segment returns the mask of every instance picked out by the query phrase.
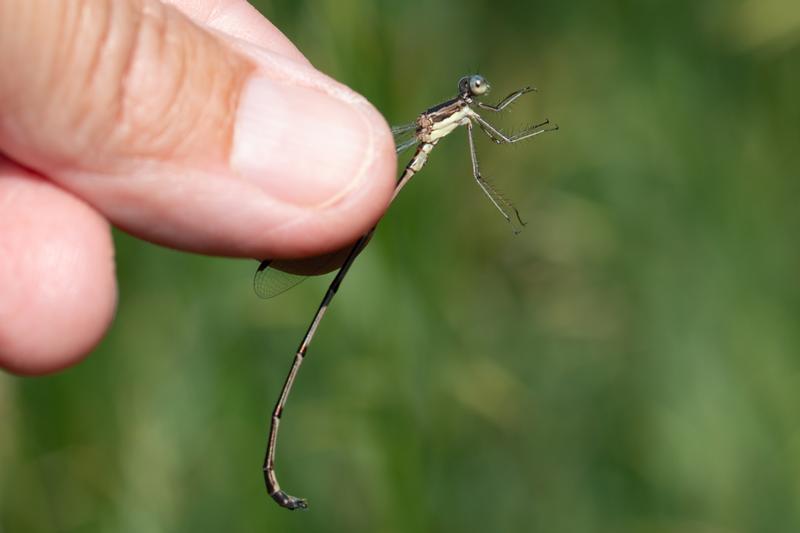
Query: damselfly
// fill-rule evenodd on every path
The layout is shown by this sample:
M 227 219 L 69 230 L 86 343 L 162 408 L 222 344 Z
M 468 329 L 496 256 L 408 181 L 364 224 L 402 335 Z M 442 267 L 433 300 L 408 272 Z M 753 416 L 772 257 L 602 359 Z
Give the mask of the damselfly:
M 512 93 L 495 105 L 475 101 L 489 91 L 490 86 L 486 79 L 476 74 L 459 79 L 457 96 L 425 111 L 412 123 L 392 128 L 398 153 L 415 146 L 416 152 L 397 181 L 394 197 L 425 164 L 430 153 L 439 141 L 460 126 L 466 126 L 467 130 L 473 175 L 475 180 L 494 205 L 517 233 L 524 224 L 516 208 L 490 184 L 480 173 L 473 135 L 473 129 L 476 124 L 495 144 L 510 144 L 529 139 L 544 132 L 558 130 L 558 125 L 551 125 L 548 120 L 530 127 L 514 135 L 507 135 L 481 117 L 471 105 L 492 112 L 501 112 L 521 96 L 536 89 L 532 87 L 525 87 Z M 281 489 L 275 474 L 275 454 L 280 421 L 289 395 L 310 343 L 322 318 L 354 260 L 364 248 L 375 231 L 375 226 L 355 242 L 330 285 L 307 331 L 300 344 L 272 414 L 267 448 L 263 465 L 263 472 L 268 493 L 281 506 L 292 510 L 307 508 L 307 500 L 289 495 Z M 280 261 L 264 260 L 258 268 L 254 280 L 254 290 L 260 297 L 267 298 L 277 295 L 303 280 L 302 276 L 293 275 L 282 271 Z

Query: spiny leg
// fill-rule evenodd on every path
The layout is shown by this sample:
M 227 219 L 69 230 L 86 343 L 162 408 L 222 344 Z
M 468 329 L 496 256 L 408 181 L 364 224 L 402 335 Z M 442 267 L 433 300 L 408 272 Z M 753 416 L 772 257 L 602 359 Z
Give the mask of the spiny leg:
M 496 112 L 500 112 L 501 111 L 517 99 L 524 94 L 538 91 L 535 87 L 528 86 L 521 89 L 510 94 L 500 102 L 495 105 L 486 104 L 481 102 L 477 104 L 480 108 Z
M 275 475 L 275 456 L 280 420 L 290 392 L 309 345 L 321 320 L 347 272 L 360 252 L 367 243 L 374 230 L 374 228 L 356 242 L 329 287 L 298 349 L 278 400 L 272 414 L 267 448 L 263 465 L 264 478 L 269 495 L 281 506 L 291 510 L 300 509 L 306 509 L 308 505 L 305 499 L 294 497 L 282 491 Z
M 526 224 L 521 218 L 517 209 L 481 175 L 478 162 L 473 135 L 473 126 L 471 122 L 467 122 L 467 127 L 470 153 L 474 178 L 483 191 L 497 209 L 511 225 L 515 234 L 520 232 L 522 227 Z
M 531 138 L 542 133 L 559 130 L 557 123 L 551 126 L 549 119 L 534 125 L 514 135 L 506 135 L 488 122 L 475 112 L 472 117 L 477 121 L 483 132 L 497 144 L 511 144 Z

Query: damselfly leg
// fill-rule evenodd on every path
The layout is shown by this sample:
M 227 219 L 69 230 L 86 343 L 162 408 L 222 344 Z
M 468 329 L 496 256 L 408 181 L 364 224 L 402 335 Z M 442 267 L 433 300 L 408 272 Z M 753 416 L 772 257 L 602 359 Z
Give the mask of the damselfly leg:
M 473 127 L 471 122 L 467 126 L 468 137 L 473 176 L 477 183 L 496 208 L 511 225 L 515 234 L 519 233 L 526 224 L 521 218 L 517 209 L 511 202 L 481 175 L 473 136 Z
M 491 111 L 500 112 L 522 95 L 531 92 L 535 92 L 538 90 L 534 87 L 529 86 L 521 89 L 510 94 L 496 105 L 487 104 L 482 102 L 477 103 L 478 107 Z
M 558 125 L 550 125 L 549 119 L 525 129 L 514 135 L 506 135 L 477 114 L 475 118 L 484 133 L 489 137 L 497 144 L 511 144 L 534 137 L 535 136 L 546 132 L 558 130 Z

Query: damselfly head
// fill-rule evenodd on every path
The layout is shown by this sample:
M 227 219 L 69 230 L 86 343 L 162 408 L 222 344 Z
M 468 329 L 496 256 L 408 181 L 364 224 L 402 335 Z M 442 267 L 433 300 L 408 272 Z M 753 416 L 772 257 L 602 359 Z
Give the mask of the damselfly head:
M 490 86 L 489 82 L 482 76 L 475 73 L 474 75 L 466 76 L 460 79 L 459 84 L 459 94 L 476 97 L 481 96 L 489 92 Z

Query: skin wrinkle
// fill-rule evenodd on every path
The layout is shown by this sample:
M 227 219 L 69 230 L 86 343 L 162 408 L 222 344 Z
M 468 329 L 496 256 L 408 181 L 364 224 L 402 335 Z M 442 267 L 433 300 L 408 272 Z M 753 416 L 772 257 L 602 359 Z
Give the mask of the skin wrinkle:
M 126 48 L 125 61 L 121 70 L 117 96 L 117 115 L 115 123 L 119 125 L 115 130 L 121 134 L 120 144 L 125 145 L 125 138 L 131 136 L 131 133 L 125 134 L 126 127 L 131 124 L 129 117 L 136 100 L 131 96 L 134 76 L 143 45 L 142 41 L 145 36 L 145 20 L 146 14 L 141 10 L 135 10 L 133 29 L 133 40 L 132 45 Z M 130 130 L 135 131 L 135 126 Z
M 51 75 L 39 89 L 41 90 L 45 87 L 59 87 L 59 81 L 69 77 L 65 75 L 64 67 L 72 63 L 69 59 L 75 56 L 75 50 L 79 40 L 70 37 L 78 33 L 76 26 L 83 1 L 79 0 L 79 3 L 59 2 L 54 8 L 60 10 L 58 18 L 59 22 L 56 27 L 55 41 L 61 46 L 44 46 L 44 50 L 52 50 L 49 68 L 44 68 L 42 71 Z M 48 15 L 38 12 L 35 17 L 40 20 L 47 20 Z M 43 7 L 40 3 L 36 3 L 36 7 Z
M 94 53 L 87 67 L 84 78 L 84 86 L 92 86 L 94 75 L 98 70 L 106 51 L 110 45 L 110 39 L 111 23 L 113 16 L 116 3 L 112 2 L 110 3 L 102 3 L 98 9 L 104 16 L 99 26 L 101 32 L 98 37 L 99 45 L 94 48 Z M 88 17 L 92 19 L 95 17 Z
M 246 78 L 256 70 L 256 66 L 234 55 L 226 47 L 225 54 L 222 58 L 224 62 L 230 65 L 233 75 L 229 77 L 221 77 L 212 72 L 205 73 L 212 79 L 210 85 L 212 94 L 221 95 L 219 99 L 223 104 L 221 109 L 216 106 L 199 106 L 204 117 L 208 113 L 210 123 L 222 122 L 222 127 L 212 129 L 220 138 L 219 146 L 222 147 L 222 160 L 228 162 L 232 149 L 234 134 L 234 123 L 241 96 L 241 90 L 233 90 L 234 87 L 240 87 L 244 86 Z M 216 117 L 212 114 L 222 111 L 220 116 Z
M 230 66 L 231 76 L 221 77 L 215 72 L 208 72 L 207 75 L 211 77 L 214 93 L 222 96 L 221 100 L 224 104 L 221 117 L 223 122 L 222 127 L 212 129 L 220 136 L 220 145 L 223 149 L 222 160 L 229 161 L 234 135 L 234 123 L 242 92 L 241 90 L 232 90 L 245 85 L 245 80 L 258 68 L 253 63 L 224 47 L 222 59 Z M 211 112 L 216 112 L 221 110 L 217 107 L 209 108 L 201 105 L 201 109 Z M 204 39 L 213 39 L 209 37 L 204 34 Z M 216 119 L 211 122 L 218 122 Z
M 174 154 L 181 153 L 182 145 L 189 145 L 189 135 L 173 135 L 175 124 L 181 124 L 180 120 L 169 118 L 174 115 L 178 119 L 186 114 L 181 112 L 183 96 L 191 93 L 188 65 L 192 60 L 189 55 L 195 50 L 194 44 L 178 43 L 171 47 L 169 41 L 172 35 L 170 22 L 171 14 L 164 5 L 155 10 L 145 6 L 142 12 L 141 36 L 137 40 L 138 47 L 129 76 L 125 79 L 128 97 L 123 106 L 130 117 L 130 123 L 134 124 L 133 130 L 141 137 L 142 132 L 147 132 L 147 148 L 151 149 L 155 147 L 154 153 L 157 159 L 170 159 Z M 143 64 L 146 73 L 155 58 L 166 58 L 165 65 L 159 63 L 159 67 L 169 66 L 169 74 L 163 81 L 168 82 L 169 87 L 163 93 L 164 97 L 158 99 L 158 108 L 149 110 L 143 106 L 141 96 L 145 96 L 145 103 L 152 103 L 147 98 L 147 90 L 131 89 L 133 79 L 140 79 L 136 74 L 138 65 Z M 138 109 L 144 109 L 144 117 L 157 116 L 164 118 L 155 122 L 157 126 L 153 128 L 153 122 L 147 121 L 148 128 L 138 128 Z M 140 154 L 148 158 L 154 154 L 145 153 Z M 171 150 L 162 150 L 161 146 L 169 146 Z M 175 50 L 179 54 L 167 54 Z M 138 56 L 144 56 L 141 61 L 137 60 Z M 195 128 L 188 127 L 190 133 Z
M 70 124 L 66 125 L 66 130 L 76 132 L 75 139 L 83 135 L 84 139 L 83 143 L 77 143 L 82 149 L 76 150 L 67 157 L 70 164 L 74 164 L 81 160 L 84 151 L 94 149 L 97 145 L 97 140 L 105 139 L 106 135 L 98 134 L 93 131 L 98 125 L 93 119 L 92 107 L 98 104 L 84 97 L 85 94 L 96 94 L 92 87 L 97 81 L 97 71 L 93 69 L 95 59 L 101 62 L 104 51 L 109 49 L 94 45 L 94 41 L 99 40 L 104 44 L 110 38 L 112 29 L 112 19 L 108 16 L 99 18 L 98 13 L 111 11 L 103 6 L 104 2 L 93 0 L 80 0 L 67 7 L 72 23 L 63 25 L 64 32 L 60 36 L 57 42 L 66 43 L 62 54 L 57 59 L 56 67 L 51 70 L 55 79 L 41 88 L 62 87 L 66 99 L 74 103 L 74 111 L 68 115 Z M 95 52 L 87 62 L 82 51 L 86 47 L 82 44 L 88 41 L 93 43 L 91 47 Z M 59 104 L 54 100 L 54 106 Z
M 18 87 L 12 82 L 12 98 L 18 98 L 21 102 L 30 99 L 41 102 L 41 108 L 29 109 L 21 105 L 16 116 L 18 123 L 14 128 L 18 135 L 11 131 L 9 138 L 13 144 L 15 137 L 21 146 L 37 146 L 39 139 L 35 132 L 46 122 L 41 117 L 54 117 L 58 120 L 66 122 L 66 129 L 76 132 L 74 137 L 79 138 L 80 126 L 87 115 L 78 107 L 71 108 L 72 113 L 63 113 L 63 102 L 75 102 L 76 88 L 84 87 L 80 81 L 87 78 L 79 69 L 86 66 L 73 60 L 79 56 L 77 44 L 78 40 L 71 37 L 80 33 L 80 27 L 83 3 L 71 3 L 63 2 L 55 3 L 51 9 L 57 10 L 56 14 L 44 13 L 40 2 L 31 2 L 33 16 L 26 27 L 30 31 L 47 21 L 58 20 L 58 24 L 46 26 L 33 33 L 40 34 L 46 39 L 33 57 L 39 68 L 28 68 L 29 82 L 25 87 Z M 74 160 L 76 155 L 59 151 L 57 147 L 50 156 L 54 160 Z M 18 34 L 18 41 L 24 47 L 24 32 Z M 68 81 L 80 80 L 78 84 L 64 82 Z M 64 128 L 65 124 L 59 124 L 58 128 Z M 53 98 L 53 94 L 57 94 L 59 98 Z
M 147 72 L 153 58 L 162 58 L 167 56 L 163 52 L 167 49 L 163 37 L 167 32 L 166 21 L 162 10 L 145 2 L 134 14 L 135 27 L 131 46 L 126 47 L 126 59 L 120 75 L 117 98 L 118 114 L 114 132 L 118 138 L 114 144 L 127 147 L 129 151 L 126 155 L 135 159 L 146 157 L 149 150 L 140 147 L 144 132 L 150 133 L 146 139 L 148 147 L 153 144 L 153 139 L 162 136 L 171 126 L 170 120 L 161 120 L 149 123 L 147 129 L 138 129 L 136 123 L 137 111 L 140 107 L 140 102 L 147 100 L 147 92 L 141 89 L 138 73 L 140 64 L 146 65 L 143 71 Z M 167 109 L 174 109 L 174 103 L 178 93 L 171 88 L 159 94 L 158 102 L 164 100 L 163 95 L 168 95 L 165 102 L 160 107 Z M 185 77 L 184 62 L 178 61 L 177 66 L 178 75 L 161 81 L 163 86 L 167 82 Z M 161 110 L 155 110 L 153 116 L 162 116 Z M 157 132 L 153 132 L 154 126 L 161 129 Z M 150 98 L 148 103 L 152 104 L 154 99 Z
M 225 101 L 227 105 L 223 116 L 228 118 L 227 128 L 223 128 L 219 130 L 223 137 L 223 145 L 225 148 L 225 161 L 229 161 L 233 145 L 236 111 L 239 106 L 242 94 L 242 91 L 235 91 L 231 90 L 227 87 L 222 87 L 220 90 L 223 95 L 226 95 Z M 253 64 L 250 64 L 247 70 L 241 69 L 237 69 L 239 76 L 235 79 L 231 79 L 230 83 L 243 87 L 245 83 L 244 78 L 251 76 L 257 67 Z M 233 61 L 233 56 L 226 55 L 226 60 Z M 240 61 L 238 56 L 236 56 L 236 62 Z
M 168 39 L 176 33 L 170 31 L 171 21 L 174 17 L 174 12 L 170 12 L 163 24 L 163 33 L 159 37 L 158 41 L 163 43 L 165 48 L 180 51 L 180 55 L 176 59 L 176 68 L 171 69 L 174 73 L 174 89 L 170 94 L 170 99 L 165 102 L 163 116 L 175 115 L 175 120 L 168 119 L 160 121 L 163 127 L 162 131 L 153 140 L 157 146 L 161 146 L 160 137 L 167 139 L 167 144 L 171 144 L 170 150 L 157 150 L 157 154 L 162 157 L 167 156 L 171 158 L 177 154 L 186 153 L 192 154 L 191 146 L 194 140 L 194 135 L 201 129 L 194 124 L 203 124 L 207 111 L 205 106 L 186 106 L 185 102 L 187 95 L 191 98 L 194 93 L 192 89 L 192 78 L 189 65 L 203 63 L 193 61 L 193 56 L 200 56 L 197 52 L 199 45 L 190 44 L 168 47 Z M 192 116 L 192 121 L 184 126 L 184 134 L 174 136 L 171 124 L 182 124 L 179 118 L 183 116 Z M 184 107 L 201 110 L 199 114 L 182 113 Z M 209 87 L 209 91 L 213 93 L 213 85 Z
M 171 6 L 162 6 L 156 9 L 145 8 L 136 19 L 135 43 L 129 47 L 117 98 L 120 103 L 114 144 L 134 149 L 130 155 L 135 159 L 180 160 L 197 165 L 214 160 L 227 160 L 233 140 L 233 111 L 238 105 L 239 91 L 230 88 L 243 84 L 243 79 L 256 68 L 246 59 L 236 57 L 227 49 L 219 50 L 214 41 L 184 15 Z M 204 63 L 193 61 L 192 56 L 202 57 L 217 53 L 221 62 L 231 66 L 227 73 L 192 70 L 188 65 Z M 168 40 L 170 35 L 186 33 L 170 31 L 174 24 L 188 24 L 198 30 L 190 34 L 188 41 L 178 46 L 169 46 Z M 152 77 L 146 78 L 138 72 L 150 72 L 154 61 L 166 74 L 156 81 L 161 87 L 168 85 L 168 89 L 159 88 L 160 97 L 153 99 L 150 85 L 156 82 Z M 164 117 L 156 123 L 162 128 L 142 141 L 141 131 L 152 131 L 153 125 L 147 118 L 154 115 Z M 199 98 L 205 101 L 224 101 L 221 109 L 217 106 L 190 105 Z M 208 88 L 205 94 L 195 97 L 198 86 Z M 190 114 L 181 112 L 188 107 L 200 111 Z M 148 122 L 149 128 L 136 128 L 139 122 Z M 179 51 L 178 55 L 167 55 L 158 51 Z M 219 142 L 209 142 L 208 137 L 217 138 Z M 209 151 L 208 146 L 216 146 L 219 150 Z M 189 121 L 178 119 L 186 116 L 191 117 Z M 202 144 L 203 150 L 193 149 Z M 202 78 L 204 83 L 197 83 L 198 78 Z M 206 161 L 197 158 L 199 153 Z
M 116 103 L 113 124 L 125 124 L 123 119 L 124 115 L 124 107 L 121 103 L 125 101 L 125 90 L 127 86 L 127 81 L 133 61 L 133 53 L 126 53 L 121 65 L 120 74 L 120 82 L 116 88 L 116 97 L 113 101 Z M 131 25 L 134 29 L 134 34 L 138 40 L 139 33 L 138 28 L 139 23 L 138 18 Z M 109 26 L 113 25 L 113 16 L 109 18 Z M 113 46 L 113 42 L 109 41 L 110 46 Z M 137 46 L 134 44 L 133 49 Z

